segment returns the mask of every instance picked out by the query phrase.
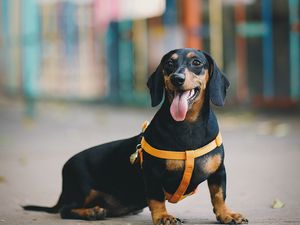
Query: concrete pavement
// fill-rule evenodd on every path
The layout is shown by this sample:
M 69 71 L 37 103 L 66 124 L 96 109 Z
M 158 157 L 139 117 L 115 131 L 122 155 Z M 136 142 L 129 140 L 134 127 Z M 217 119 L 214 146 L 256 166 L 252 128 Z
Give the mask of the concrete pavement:
M 20 225 L 34 224 L 45 225 L 60 224 L 64 225 L 105 224 L 126 224 L 141 225 L 152 224 L 149 210 L 145 209 L 142 214 L 93 222 L 60 219 L 59 215 L 35 212 L 24 212 L 19 205 L 30 204 L 37 204 L 51 206 L 56 202 L 61 189 L 61 170 L 64 163 L 70 156 L 84 149 L 104 142 L 132 136 L 140 131 L 140 124 L 145 120 L 151 120 L 155 110 L 145 109 L 123 108 L 111 106 L 43 103 L 39 104 L 36 118 L 32 121 L 24 118 L 24 109 L 21 102 L 12 102 L 5 99 L 0 99 L 0 225 Z M 228 186 L 227 203 L 233 209 L 241 212 L 247 216 L 251 224 L 300 224 L 300 146 L 300 117 L 287 115 L 277 115 L 246 113 L 234 113 L 223 110 L 218 116 L 225 146 L 226 156 L 225 160 L 228 177 Z M 175 205 L 168 204 L 169 212 L 184 220 L 185 224 L 216 224 L 210 201 L 207 185 L 204 183 L 199 186 L 199 192 Z M 277 197 L 284 203 L 284 208 L 274 209 L 270 206 Z

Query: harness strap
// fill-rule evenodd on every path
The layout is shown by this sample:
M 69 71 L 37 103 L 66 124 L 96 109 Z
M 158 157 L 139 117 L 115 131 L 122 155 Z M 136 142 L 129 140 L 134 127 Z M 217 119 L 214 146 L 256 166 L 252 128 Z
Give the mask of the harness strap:
M 142 168 L 143 160 L 143 151 L 144 151 L 153 156 L 162 159 L 185 160 L 185 166 L 182 179 L 177 189 L 174 194 L 172 194 L 165 192 L 166 199 L 171 203 L 175 203 L 186 197 L 188 195 L 195 193 L 195 190 L 188 194 L 184 195 L 188 187 L 193 174 L 195 157 L 196 158 L 204 155 L 218 147 L 222 145 L 222 138 L 219 132 L 215 139 L 206 145 L 202 147 L 195 150 L 188 150 L 179 152 L 175 151 L 170 151 L 157 149 L 153 147 L 146 141 L 144 137 L 142 137 L 141 143 L 137 145 L 137 151 L 130 156 L 130 161 L 133 165 L 138 159 Z M 145 121 L 142 126 L 142 132 L 144 133 L 149 123 Z
M 189 151 L 194 152 L 194 158 L 196 158 L 206 154 L 222 144 L 222 138 L 220 133 L 218 133 L 217 137 L 212 141 L 206 145 L 202 147 L 195 150 L 189 150 L 177 152 L 178 151 L 170 151 L 157 149 L 153 147 L 146 141 L 144 137 L 143 137 L 141 141 L 141 148 L 149 154 L 158 158 L 167 159 L 185 160 L 186 158 L 186 153 L 184 152 Z
M 175 193 L 171 196 L 170 197 L 166 196 L 169 202 L 174 203 L 178 202 L 182 197 L 186 191 L 190 182 L 194 168 L 194 159 L 195 159 L 194 155 L 194 151 L 187 151 L 185 152 L 186 156 L 185 163 L 185 167 L 182 179 L 178 188 Z
M 174 151 L 169 151 L 157 149 L 153 147 L 146 141 L 144 137 L 142 138 L 141 143 L 141 147 L 139 150 L 140 162 L 142 162 L 142 150 L 153 156 L 164 159 L 185 160 L 185 167 L 182 179 L 175 193 L 172 195 L 166 192 L 165 191 L 166 198 L 169 202 L 173 203 L 177 202 L 185 197 L 184 195 L 189 185 L 192 175 L 194 168 L 194 164 L 195 158 L 199 157 L 208 153 L 209 152 L 222 145 L 222 138 L 220 133 L 218 133 L 217 137 L 212 141 L 206 145 L 202 147 L 195 150 L 190 150 L 178 152 Z

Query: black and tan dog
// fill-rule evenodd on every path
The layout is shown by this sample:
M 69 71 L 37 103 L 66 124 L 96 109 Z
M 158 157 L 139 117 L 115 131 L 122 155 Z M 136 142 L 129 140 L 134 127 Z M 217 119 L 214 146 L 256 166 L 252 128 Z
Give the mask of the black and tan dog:
M 224 151 L 216 118 L 210 107 L 210 101 L 217 106 L 223 106 L 225 97 L 229 82 L 218 68 L 214 61 L 207 53 L 192 49 L 178 49 L 165 54 L 156 70 L 150 77 L 147 84 L 151 94 L 152 106 L 157 106 L 163 100 L 161 107 L 145 131 L 134 137 L 105 144 L 88 149 L 74 156 L 64 165 L 62 191 L 60 198 L 54 207 L 24 206 L 25 210 L 45 211 L 51 213 L 60 213 L 62 218 L 96 220 L 138 212 L 148 205 L 151 211 L 154 225 L 181 224 L 180 220 L 168 214 L 165 205 L 166 198 L 172 202 L 176 202 L 188 194 L 192 193 L 201 182 L 207 180 L 214 212 L 218 221 L 222 223 L 247 223 L 247 219 L 240 214 L 232 211 L 225 205 L 226 191 L 226 174 L 224 164 Z M 159 154 L 155 156 L 157 152 L 169 152 L 179 155 L 186 154 L 187 158 L 165 158 Z M 136 151 L 137 146 L 141 146 L 138 159 L 139 163 L 132 164 L 129 159 Z

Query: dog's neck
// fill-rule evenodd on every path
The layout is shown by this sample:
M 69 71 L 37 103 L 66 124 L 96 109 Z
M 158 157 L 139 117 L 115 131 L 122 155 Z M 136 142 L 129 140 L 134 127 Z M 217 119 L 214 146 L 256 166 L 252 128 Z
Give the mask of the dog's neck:
M 181 121 L 183 122 L 178 122 L 173 119 L 170 113 L 170 106 L 169 101 L 165 99 L 161 107 L 154 117 L 146 131 L 144 135 L 149 144 L 156 148 L 161 149 L 173 151 L 179 151 L 196 149 L 205 145 L 215 138 L 219 130 L 218 125 L 216 118 L 214 114 L 211 110 L 209 104 L 209 100 L 205 101 L 196 120 L 193 122 Z

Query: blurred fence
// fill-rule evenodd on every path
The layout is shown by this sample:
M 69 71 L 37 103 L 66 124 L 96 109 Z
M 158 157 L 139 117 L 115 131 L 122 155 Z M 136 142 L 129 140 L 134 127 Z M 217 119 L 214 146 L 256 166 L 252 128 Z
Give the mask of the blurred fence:
M 107 23 L 98 23 L 99 16 L 107 16 L 107 8 L 101 7 L 104 3 L 111 4 L 109 8 L 120 7 L 117 0 L 73 0 L 0 0 L 0 85 L 1 93 L 7 95 L 24 95 L 29 98 L 71 99 L 88 100 L 103 99 L 116 102 L 144 104 L 148 104 L 146 84 L 148 75 L 154 70 L 162 55 L 173 48 L 188 47 L 201 48 L 211 53 L 219 64 L 227 74 L 232 84 L 229 101 L 233 103 L 246 104 L 285 106 L 299 104 L 300 96 L 300 42 L 299 38 L 300 26 L 299 18 L 300 0 L 255 0 L 166 0 L 164 13 L 157 17 L 141 19 L 112 21 L 107 17 Z

